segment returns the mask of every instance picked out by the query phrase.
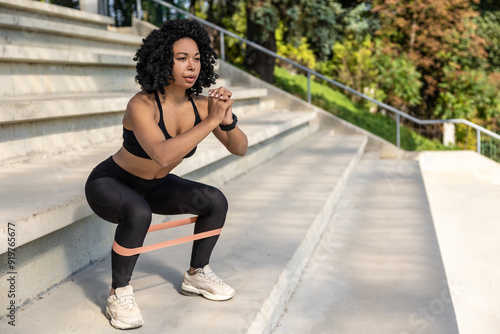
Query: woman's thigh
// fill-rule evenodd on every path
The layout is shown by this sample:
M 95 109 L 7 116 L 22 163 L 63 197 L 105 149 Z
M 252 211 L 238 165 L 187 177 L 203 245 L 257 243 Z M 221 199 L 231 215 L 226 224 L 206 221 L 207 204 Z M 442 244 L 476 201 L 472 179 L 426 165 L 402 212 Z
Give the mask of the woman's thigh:
M 114 178 L 106 176 L 92 180 L 86 184 L 85 191 L 88 203 L 94 212 L 100 217 L 110 222 L 118 224 L 127 221 L 146 221 L 150 222 L 151 218 L 151 210 L 148 204 L 143 197 L 127 184 Z
M 170 214 L 184 214 L 207 215 L 212 214 L 215 210 L 227 212 L 227 200 L 220 190 L 212 186 L 189 180 L 170 174 L 163 183 L 148 194 L 145 198 L 150 205 L 153 213 L 169 215 Z

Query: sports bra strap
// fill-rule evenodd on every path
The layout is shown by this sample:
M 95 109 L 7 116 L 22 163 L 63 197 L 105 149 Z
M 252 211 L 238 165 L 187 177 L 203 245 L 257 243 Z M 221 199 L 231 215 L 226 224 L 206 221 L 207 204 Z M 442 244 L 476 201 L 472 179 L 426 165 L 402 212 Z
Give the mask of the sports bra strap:
M 160 125 L 164 125 L 163 118 L 163 112 L 160 99 L 159 98 L 157 91 L 155 90 L 154 92 L 156 101 L 157 103 L 160 114 L 160 119 L 159 123 Z

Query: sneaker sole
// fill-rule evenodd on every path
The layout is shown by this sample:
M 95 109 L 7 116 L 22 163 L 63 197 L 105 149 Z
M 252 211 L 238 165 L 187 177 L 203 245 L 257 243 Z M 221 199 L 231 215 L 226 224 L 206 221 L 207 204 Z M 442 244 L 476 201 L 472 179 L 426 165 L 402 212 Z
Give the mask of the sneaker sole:
M 230 299 L 235 295 L 227 296 L 219 295 L 210 293 L 210 292 L 204 290 L 200 290 L 192 286 L 188 286 L 183 283 L 182 282 L 181 293 L 187 296 L 196 296 L 201 295 L 205 298 L 214 301 L 225 301 Z
M 106 316 L 110 321 L 110 323 L 114 328 L 119 329 L 133 329 L 141 327 L 143 324 L 144 323 L 136 324 L 135 323 L 128 325 L 123 323 L 113 318 L 109 309 L 107 305 L 106 308 Z

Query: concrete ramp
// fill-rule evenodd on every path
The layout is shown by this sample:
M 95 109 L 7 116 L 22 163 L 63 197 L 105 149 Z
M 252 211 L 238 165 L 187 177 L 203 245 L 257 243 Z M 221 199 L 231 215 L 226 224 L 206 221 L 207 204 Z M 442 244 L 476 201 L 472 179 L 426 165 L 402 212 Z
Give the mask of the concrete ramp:
M 323 236 L 309 261 L 298 287 L 287 305 L 287 310 L 280 320 L 276 333 L 310 333 L 325 334 L 330 333 L 353 334 L 367 333 L 392 334 L 427 333 L 451 334 L 458 333 L 457 323 L 426 191 L 418 162 L 414 161 L 376 160 L 362 160 L 351 177 Z

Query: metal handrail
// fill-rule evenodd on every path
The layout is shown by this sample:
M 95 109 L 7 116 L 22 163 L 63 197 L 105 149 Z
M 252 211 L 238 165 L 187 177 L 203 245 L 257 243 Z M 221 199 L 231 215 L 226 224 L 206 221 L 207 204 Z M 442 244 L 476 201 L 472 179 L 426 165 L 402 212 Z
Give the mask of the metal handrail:
M 225 62 L 225 54 L 224 35 L 230 36 L 258 50 L 292 65 L 306 72 L 307 74 L 307 102 L 311 104 L 311 75 L 313 75 L 365 99 L 379 106 L 396 114 L 397 140 L 397 146 L 399 149 L 401 145 L 400 134 L 400 118 L 401 116 L 414 122 L 421 125 L 436 124 L 453 123 L 457 124 L 461 123 L 476 129 L 477 139 L 477 152 L 481 154 L 481 132 L 496 139 L 500 140 L 500 135 L 493 132 L 470 121 L 463 119 L 431 120 L 421 120 L 393 107 L 372 98 L 345 85 L 284 57 L 238 35 L 214 24 L 198 17 L 171 4 L 161 0 L 151 0 L 200 22 L 205 25 L 217 30 L 220 34 L 220 44 L 221 53 L 220 58 Z

